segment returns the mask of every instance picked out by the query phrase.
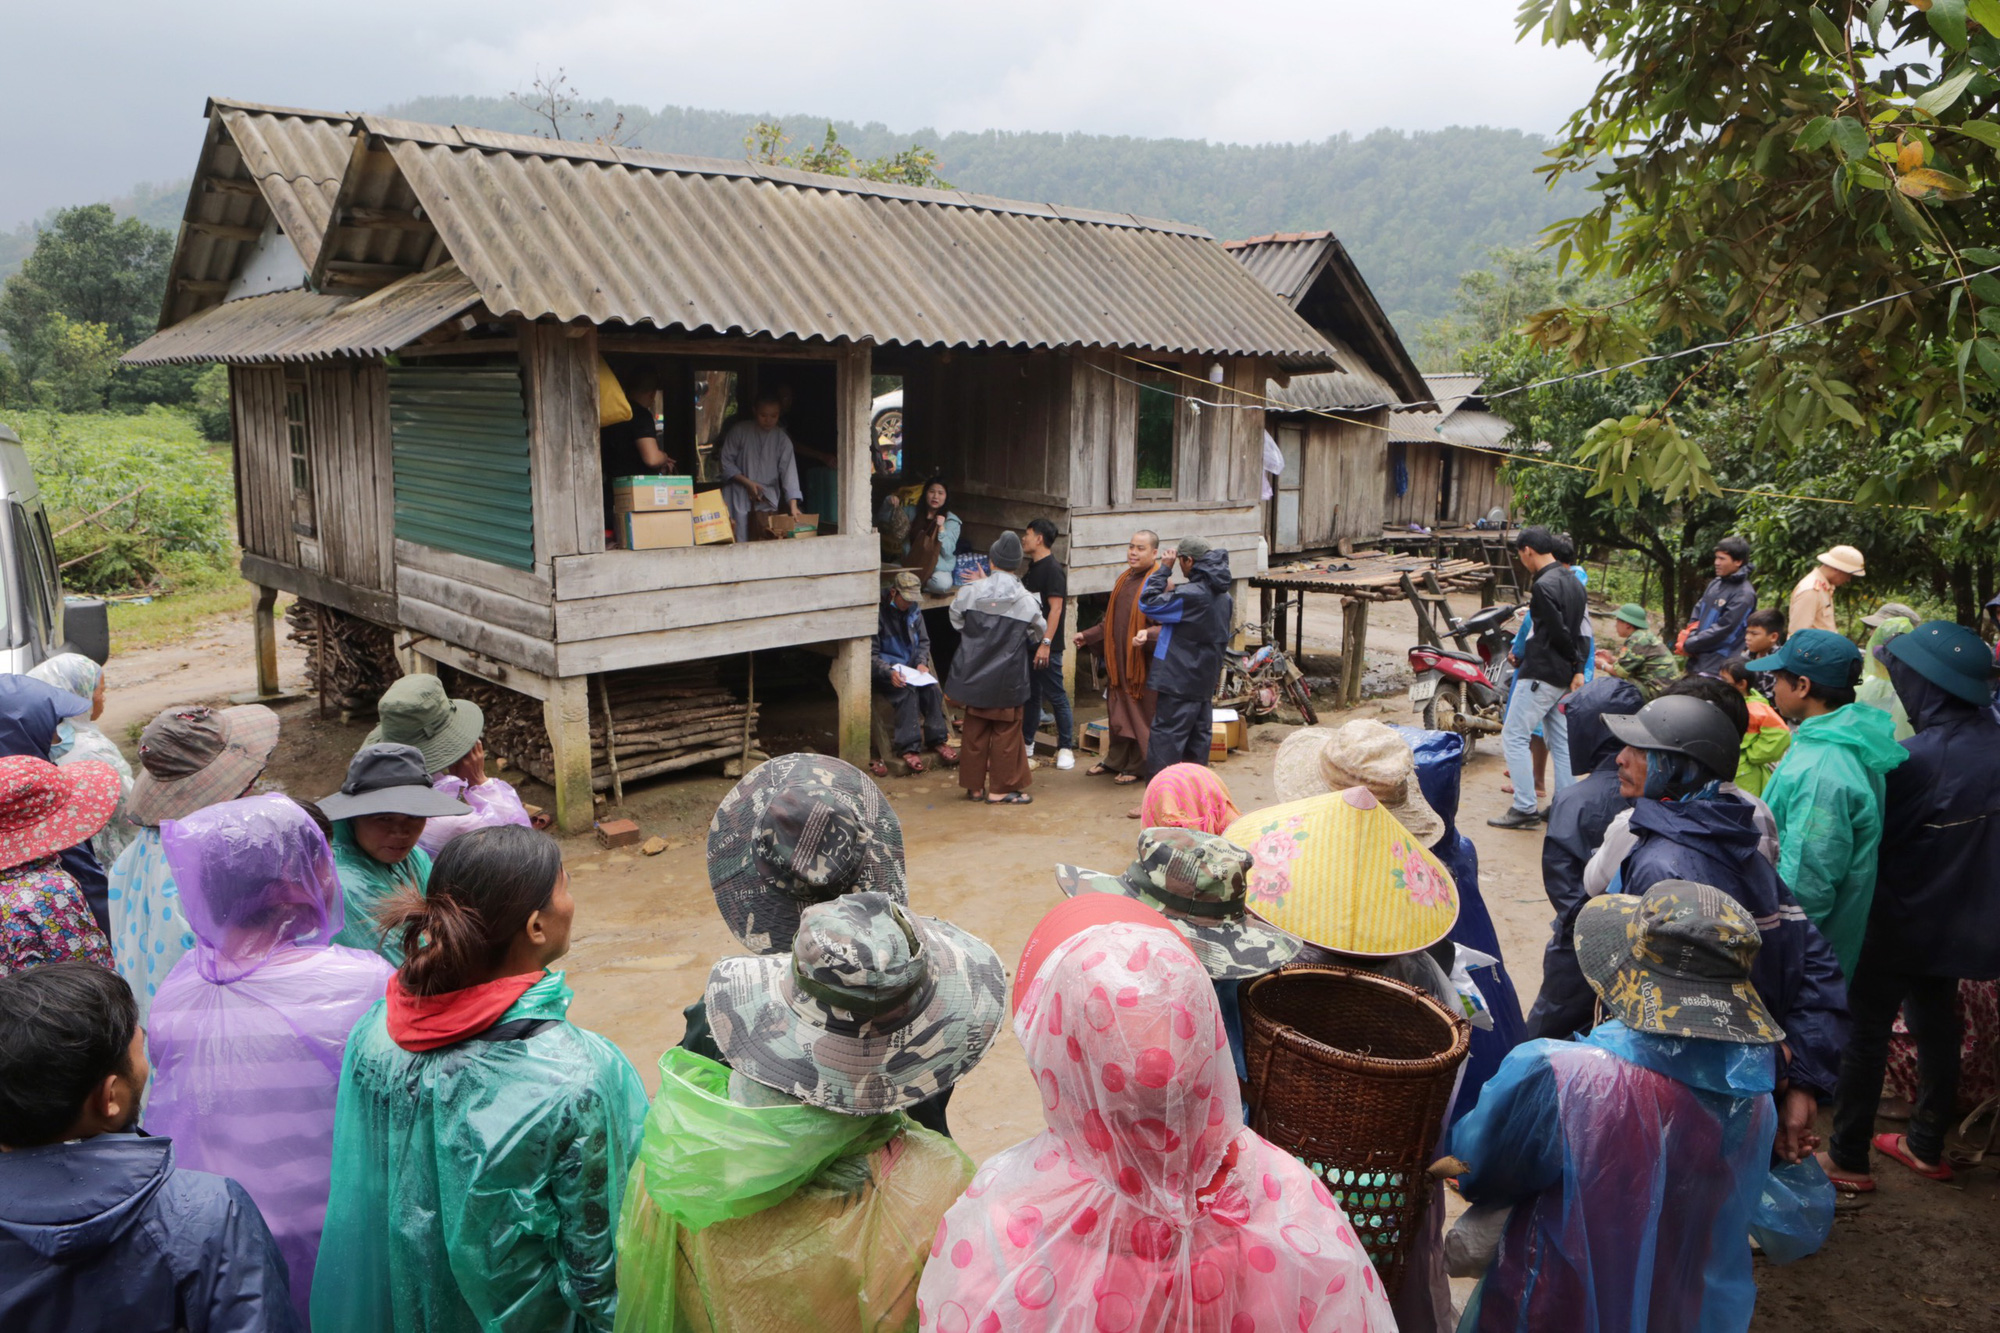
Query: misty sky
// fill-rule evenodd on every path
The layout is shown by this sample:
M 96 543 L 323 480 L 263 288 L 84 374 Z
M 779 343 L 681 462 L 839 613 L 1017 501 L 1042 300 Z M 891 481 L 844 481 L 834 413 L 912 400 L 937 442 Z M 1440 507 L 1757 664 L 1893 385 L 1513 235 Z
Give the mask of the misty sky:
M 1514 0 L 1271 0 L 1241 7 L 1172 0 L 1026 0 L 977 5 L 854 0 L 845 3 L 586 0 L 351 0 L 347 3 L 215 0 L 51 4 L 0 0 L 10 124 L 0 165 L 0 226 L 11 227 L 52 207 L 116 196 L 138 182 L 182 178 L 195 164 L 205 95 L 338 110 L 370 110 L 425 94 L 505 94 L 560 66 L 586 98 L 883 122 L 895 130 L 1063 130 L 1245 142 L 1312 140 L 1345 131 L 1487 125 L 1551 133 L 1588 93 L 1598 74 L 1585 53 L 1514 43 Z

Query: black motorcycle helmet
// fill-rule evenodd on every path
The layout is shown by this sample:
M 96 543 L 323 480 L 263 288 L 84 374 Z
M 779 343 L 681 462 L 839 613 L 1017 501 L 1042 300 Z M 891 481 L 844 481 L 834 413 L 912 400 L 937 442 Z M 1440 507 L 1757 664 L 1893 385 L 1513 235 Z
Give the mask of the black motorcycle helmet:
M 1720 780 L 1731 780 L 1737 772 L 1741 735 L 1720 707 L 1702 699 L 1681 695 L 1666 695 L 1649 702 L 1634 715 L 1604 715 L 1601 722 L 1616 738 L 1635 749 L 1668 751 L 1689 756 Z

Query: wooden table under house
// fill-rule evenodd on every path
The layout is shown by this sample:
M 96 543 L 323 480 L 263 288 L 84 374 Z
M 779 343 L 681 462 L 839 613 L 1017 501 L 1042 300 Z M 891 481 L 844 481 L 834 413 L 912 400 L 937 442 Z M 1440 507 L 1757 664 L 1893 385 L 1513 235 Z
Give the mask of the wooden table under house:
M 1297 663 L 1302 655 L 1305 602 L 1309 594 L 1330 594 L 1341 598 L 1342 630 L 1340 655 L 1343 666 L 1338 703 L 1350 709 L 1360 702 L 1363 671 L 1355 667 L 1365 661 L 1368 607 L 1373 603 L 1409 598 L 1418 604 L 1420 636 L 1435 643 L 1429 608 L 1442 606 L 1446 593 L 1476 591 L 1490 604 L 1494 575 L 1484 560 L 1428 558 L 1365 550 L 1348 556 L 1274 569 L 1250 578 L 1250 586 L 1259 590 L 1263 622 L 1272 626 L 1274 640 L 1282 645 L 1289 627 L 1293 635 L 1292 658 Z

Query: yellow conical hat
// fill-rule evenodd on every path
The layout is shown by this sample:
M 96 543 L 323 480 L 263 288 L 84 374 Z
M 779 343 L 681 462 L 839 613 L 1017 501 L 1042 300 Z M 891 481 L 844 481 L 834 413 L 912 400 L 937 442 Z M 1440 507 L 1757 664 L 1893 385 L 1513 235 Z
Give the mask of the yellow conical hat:
M 1358 787 L 1251 812 L 1225 829 L 1225 837 L 1251 852 L 1254 864 L 1248 878 L 1248 909 L 1265 921 L 1321 947 L 1357 956 L 1384 957 L 1416 952 L 1444 938 L 1459 916 L 1456 887 L 1444 865 L 1418 842 L 1366 788 Z

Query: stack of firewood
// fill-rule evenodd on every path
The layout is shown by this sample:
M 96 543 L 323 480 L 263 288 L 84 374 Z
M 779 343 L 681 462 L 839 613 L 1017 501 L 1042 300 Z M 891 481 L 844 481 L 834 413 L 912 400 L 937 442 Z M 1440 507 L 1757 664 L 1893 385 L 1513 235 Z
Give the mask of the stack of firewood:
M 620 784 L 742 754 L 747 716 L 751 745 L 755 744 L 756 711 L 718 683 L 710 663 L 629 670 L 589 679 L 593 790 L 612 789 L 614 760 Z M 486 752 L 546 783 L 553 783 L 555 769 L 541 702 L 463 672 L 449 682 L 452 694 L 478 702 L 485 714 Z M 604 708 L 607 688 L 610 706 L 609 726 Z
M 394 650 L 394 631 L 375 623 L 301 598 L 293 602 L 286 612 L 287 638 L 305 648 L 307 681 L 313 694 L 345 714 L 372 712 L 381 694 L 403 674 Z

